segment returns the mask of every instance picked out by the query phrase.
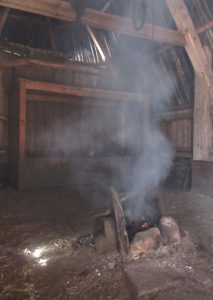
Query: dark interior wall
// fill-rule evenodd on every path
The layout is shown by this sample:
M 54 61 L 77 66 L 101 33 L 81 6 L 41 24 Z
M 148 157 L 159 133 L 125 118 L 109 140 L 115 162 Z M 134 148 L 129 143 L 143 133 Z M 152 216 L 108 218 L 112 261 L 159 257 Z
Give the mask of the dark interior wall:
M 10 70 L 6 70 L 2 69 L 0 72 L 0 185 L 2 185 L 7 184 L 8 180 L 9 171 L 8 164 L 8 158 L 9 138 L 9 133 L 8 135 L 9 129 L 9 99 L 11 94 L 12 88 L 12 71 Z
M 71 178 L 74 183 L 74 174 L 83 174 L 79 171 L 85 168 L 85 164 L 88 164 L 87 173 L 91 172 L 94 181 L 102 177 L 103 172 L 107 172 L 112 178 L 112 167 L 116 178 L 122 177 L 126 170 L 131 168 L 130 162 L 134 163 L 136 159 L 134 159 L 135 153 L 128 151 L 124 132 L 119 136 L 107 138 L 112 130 L 118 132 L 122 125 L 122 118 L 118 111 L 118 107 L 108 106 L 84 106 L 84 109 L 76 104 L 69 105 L 65 104 L 39 103 L 29 102 L 27 109 L 28 122 L 27 131 L 27 145 L 26 154 L 29 159 L 26 164 L 29 175 L 34 167 L 34 176 L 31 182 L 27 175 L 28 185 L 33 186 L 45 185 L 45 181 L 38 177 L 46 172 L 45 178 L 59 182 L 67 182 L 61 178 Z M 13 94 L 15 82 L 17 78 L 25 78 L 33 80 L 92 87 L 99 88 L 109 88 L 109 81 L 105 81 L 106 77 L 76 72 L 56 70 L 50 70 L 36 66 L 26 66 L 2 71 L 0 78 L 0 104 L 1 113 L 6 119 L 0 121 L 0 182 L 7 182 L 9 171 L 8 165 L 9 161 L 8 156 L 8 138 L 9 140 L 8 128 L 10 124 L 8 121 L 8 103 L 10 97 L 12 106 L 16 96 Z M 193 122 L 191 117 L 185 117 L 180 119 L 170 120 L 162 124 L 162 130 L 174 145 L 177 151 L 173 169 L 170 178 L 178 186 L 186 186 L 185 179 L 188 183 L 188 170 L 191 165 L 192 153 L 192 138 Z M 65 131 L 66 123 L 74 123 L 83 118 L 84 121 L 77 122 L 77 130 Z M 130 112 L 128 107 L 128 112 L 126 116 L 126 122 L 129 123 L 134 117 L 135 111 Z M 80 182 L 88 183 L 92 181 L 92 176 L 89 180 L 82 175 Z M 67 165 L 62 173 L 59 172 L 59 164 Z M 64 147 L 60 148 L 60 142 L 64 135 L 65 139 Z M 99 137 L 100 128 L 105 128 L 105 134 Z M 47 133 L 51 133 L 47 143 L 44 142 Z M 38 136 L 41 136 L 40 132 L 45 132 L 39 142 Z M 63 133 L 58 140 L 58 131 Z M 141 147 L 140 142 L 136 147 L 140 151 Z M 102 171 L 102 173 L 96 170 L 98 165 Z M 134 139 L 136 145 L 138 139 Z M 115 120 L 112 125 L 111 119 Z M 85 161 L 80 158 L 84 157 Z
M 192 186 L 193 190 L 203 192 L 201 193 L 213 195 L 213 161 L 193 161 L 192 164 Z
M 11 133 L 10 128 L 12 127 L 11 124 L 14 118 L 11 114 L 11 108 L 15 106 L 17 95 L 15 92 L 16 82 L 18 77 L 41 81 L 46 81 L 65 84 L 71 84 L 77 86 L 81 86 L 96 87 L 97 84 L 103 82 L 101 75 L 99 79 L 96 75 L 77 72 L 65 71 L 48 69 L 35 66 L 24 66 L 7 69 L 2 69 L 0 73 L 0 184 L 9 184 L 9 164 L 11 160 L 11 156 L 9 154 L 9 150 Z M 4 60 L 4 55 L 0 59 L 0 60 Z M 7 56 L 7 61 L 9 59 Z
M 91 100 L 90 102 L 78 100 L 82 104 L 75 103 L 45 102 L 28 101 L 27 106 L 26 139 L 26 157 L 89 157 L 128 156 L 140 154 L 142 150 L 142 133 L 143 129 L 142 118 L 142 106 L 136 103 L 126 104 L 109 102 L 105 100 Z M 72 101 L 72 95 L 66 98 Z M 61 99 L 55 96 L 54 99 Z M 123 105 L 127 106 L 124 110 Z M 132 132 L 128 132 L 127 128 Z
M 109 101 L 102 99 L 86 99 L 76 99 L 70 95 L 66 97 L 72 103 L 60 103 L 61 97 L 65 97 L 65 95 L 61 95 L 46 93 L 40 93 L 30 92 L 27 97 L 29 97 L 26 108 L 26 145 L 25 154 L 26 158 L 23 167 L 22 179 L 26 188 L 31 188 L 63 186 L 67 186 L 75 184 L 94 184 L 121 185 L 126 186 L 127 180 L 135 160 L 142 149 L 142 110 L 140 105 L 132 102 L 131 105 L 121 102 Z M 106 82 L 104 87 L 101 83 L 104 78 L 88 74 L 63 71 L 59 70 L 55 71 L 49 70 L 34 66 L 29 67 L 16 67 L 13 71 L 13 82 L 20 78 L 24 78 L 37 81 L 101 88 L 107 88 L 108 83 Z M 30 97 L 34 97 L 39 94 L 40 101 L 31 101 Z M 17 95 L 13 95 L 11 101 L 11 110 L 15 100 Z M 48 97 L 48 102 L 42 101 L 42 97 Z M 131 135 L 125 128 L 131 128 Z M 11 173 L 16 172 L 12 168 Z M 54 102 L 50 100 L 54 98 Z
M 27 157 L 69 157 L 78 156 L 82 157 L 87 156 L 106 156 L 112 154 L 117 154 L 121 153 L 122 149 L 120 149 L 121 141 L 121 119 L 118 107 L 111 106 L 90 105 L 78 104 L 34 102 L 29 101 L 27 105 L 27 118 L 26 153 Z M 115 139 L 116 132 L 120 134 Z M 111 134 L 114 130 L 114 136 Z
M 177 154 L 177 156 L 180 156 L 185 158 L 192 157 L 192 152 L 193 124 L 192 115 L 191 117 L 187 117 L 183 118 L 180 114 L 180 119 L 171 120 L 162 122 L 161 128 L 166 137 L 167 137 L 174 146 L 176 150 Z
M 134 145 L 134 151 L 128 146 L 129 142 L 129 138 L 122 129 L 123 115 L 120 105 L 104 105 L 104 102 L 97 106 L 57 103 L 33 102 L 29 101 L 27 107 L 27 142 L 26 155 L 28 159 L 26 163 L 26 184 L 31 187 L 36 186 L 51 186 L 56 184 L 65 185 L 70 182 L 76 182 L 76 177 L 80 178 L 79 182 L 86 184 L 93 181 L 97 182 L 98 178 L 103 179 L 103 172 L 112 178 L 112 173 L 115 175 L 112 181 L 119 182 L 118 178 L 125 177 L 124 183 L 129 181 L 125 179 L 130 176 L 131 165 L 137 160 L 137 153 L 141 151 L 141 140 L 142 124 L 138 124 L 139 132 L 137 132 L 139 138 L 133 136 L 131 141 Z M 109 81 L 105 80 L 108 75 L 94 75 L 76 72 L 56 70 L 50 70 L 36 66 L 21 66 L 5 72 L 3 76 L 6 88 L 2 99 L 6 107 L 8 107 L 8 98 L 11 98 L 11 105 L 12 107 L 16 96 L 13 92 L 17 78 L 24 78 L 32 80 L 99 88 L 109 88 Z M 162 127 L 164 132 L 177 149 L 177 156 L 188 157 L 182 160 L 179 167 L 177 163 L 180 160 L 175 160 L 174 169 L 171 174 L 177 183 L 182 179 L 176 180 L 176 174 L 182 167 L 184 161 L 188 167 L 188 159 L 191 155 L 192 151 L 192 119 L 186 119 L 167 121 Z M 8 179 L 8 121 L 4 128 L 5 144 L 5 155 L 0 174 L 0 178 Z M 133 126 L 137 110 L 132 105 L 127 108 L 125 119 L 126 124 Z M 93 175 L 89 177 L 85 176 L 85 172 Z M 72 124 L 70 130 L 68 124 Z M 35 174 L 30 178 L 29 174 Z M 60 170 L 60 165 L 64 167 Z M 128 176 L 124 175 L 128 172 Z
M 193 140 L 193 122 L 192 115 L 185 115 L 184 107 L 179 109 L 180 114 L 174 119 L 163 121 L 161 125 L 161 129 L 162 131 L 175 148 L 176 153 L 175 157 L 173 161 L 173 165 L 169 175 L 166 181 L 166 187 L 174 189 L 182 190 L 186 190 L 190 189 L 191 185 L 191 174 L 192 162 Z
M 13 69 L 14 73 L 14 77 L 15 79 L 20 78 L 24 78 L 37 81 L 50 82 L 69 85 L 70 84 L 77 86 L 81 86 L 94 87 L 99 84 L 100 81 L 97 76 L 92 74 L 74 71 L 68 70 L 54 69 L 50 68 L 50 69 L 39 66 L 34 65 L 31 65 L 27 66 L 18 66 Z

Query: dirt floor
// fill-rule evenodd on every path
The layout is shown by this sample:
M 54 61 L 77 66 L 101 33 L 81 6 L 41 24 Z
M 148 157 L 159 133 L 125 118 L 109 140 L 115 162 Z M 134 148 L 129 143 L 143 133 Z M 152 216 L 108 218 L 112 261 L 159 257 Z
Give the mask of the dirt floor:
M 213 298 L 213 198 L 199 194 L 167 191 L 162 196 L 168 214 L 174 216 L 182 228 L 183 241 L 180 246 L 162 247 L 157 251 L 134 262 L 129 262 L 123 265 L 118 254 L 100 255 L 94 249 L 92 235 L 92 215 L 103 211 L 109 206 L 110 194 L 86 188 L 81 190 L 38 192 L 20 192 L 9 190 L 0 191 L 0 300 L 47 299 L 79 300 L 89 299 L 133 300 L 138 295 L 140 299 L 161 300 L 185 300 L 209 300 Z M 138 289 L 129 278 L 129 272 L 140 282 L 140 293 L 136 293 Z M 143 288 L 141 288 L 141 279 Z

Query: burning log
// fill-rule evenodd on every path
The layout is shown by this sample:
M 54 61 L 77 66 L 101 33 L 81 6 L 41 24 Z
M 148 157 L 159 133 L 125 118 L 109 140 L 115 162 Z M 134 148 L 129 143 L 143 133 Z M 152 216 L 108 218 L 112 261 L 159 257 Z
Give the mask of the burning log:
M 128 223 L 126 228 L 127 230 L 129 240 L 131 243 L 136 233 L 147 230 L 148 229 L 154 226 L 154 225 L 151 220 L 145 218 L 145 217 L 141 217 L 143 218 L 135 219 L 130 223 Z
M 140 232 L 148 229 L 152 227 L 157 226 L 161 218 L 164 214 L 164 210 L 163 205 L 160 198 L 154 193 L 150 193 L 150 194 L 146 196 L 145 200 L 142 199 L 142 196 L 139 192 L 138 194 L 134 194 L 134 196 L 128 199 L 123 205 L 124 212 L 127 224 L 127 230 L 130 242 L 131 242 L 137 232 Z M 141 207 L 137 207 L 137 211 L 136 212 L 129 215 L 128 210 L 132 210 L 137 203 L 141 203 Z

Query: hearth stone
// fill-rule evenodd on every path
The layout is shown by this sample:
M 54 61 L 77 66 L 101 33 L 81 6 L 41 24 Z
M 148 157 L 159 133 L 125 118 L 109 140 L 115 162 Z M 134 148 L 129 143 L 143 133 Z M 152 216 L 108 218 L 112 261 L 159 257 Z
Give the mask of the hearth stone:
M 131 244 L 130 249 L 130 253 L 133 259 L 137 259 L 141 254 L 146 254 L 153 250 L 157 249 L 158 246 L 160 242 L 161 236 L 159 229 L 156 226 L 145 231 L 139 232 L 135 235 Z
M 173 218 L 169 216 L 164 216 L 160 219 L 159 223 L 159 227 L 164 243 L 180 243 L 181 239 L 180 230 L 178 225 L 174 218 Z
M 104 217 L 106 218 L 102 218 L 102 230 L 95 235 L 94 240 L 95 248 L 97 252 L 102 253 L 112 252 L 117 251 L 117 239 L 116 234 L 115 225 L 114 221 L 112 217 Z

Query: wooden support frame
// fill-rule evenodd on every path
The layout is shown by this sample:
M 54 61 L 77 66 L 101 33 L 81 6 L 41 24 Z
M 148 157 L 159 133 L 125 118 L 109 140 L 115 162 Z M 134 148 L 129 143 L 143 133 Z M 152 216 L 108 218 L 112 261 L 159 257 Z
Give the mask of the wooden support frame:
M 19 110 L 18 129 L 18 177 L 18 186 L 21 187 L 23 186 L 23 178 L 22 174 L 24 167 L 25 150 L 26 140 L 26 132 L 25 134 L 26 128 L 26 90 L 24 82 L 20 81 L 19 86 Z
M 155 41 L 181 46 L 185 46 L 186 41 L 184 35 L 177 31 L 158 26 L 155 26 L 152 24 L 145 23 L 142 29 L 138 31 L 134 29 L 132 22 L 129 18 L 122 17 L 110 14 L 105 13 L 90 9 L 86 9 L 84 15 L 81 19 L 82 24 L 87 25 L 91 27 L 98 28 L 123 34 L 135 37 L 149 39 Z
M 74 10 L 68 2 L 57 0 L 35 0 L 37 1 L 31 0 L 1 0 L 0 5 L 6 7 L 19 10 L 42 15 L 53 18 L 57 18 L 62 20 L 71 21 L 75 21 L 76 19 L 76 14 Z
M 158 26 L 155 26 L 151 24 L 145 24 L 142 29 L 138 31 L 134 29 L 134 27 L 130 19 L 102 12 L 92 9 L 86 9 L 84 15 L 81 19 L 81 23 L 87 26 L 93 27 L 124 34 L 140 38 L 144 38 L 174 45 L 185 46 L 185 39 L 184 35 L 175 30 L 173 30 Z M 0 6 L 11 8 L 33 13 L 38 14 L 57 19 L 70 22 L 74 22 L 77 18 L 76 13 L 72 7 L 69 2 L 67 2 L 60 0 L 15 0 L 0 0 Z
M 168 6 L 179 31 L 185 34 L 186 42 L 185 48 L 192 63 L 195 73 L 203 73 L 204 75 L 212 98 L 213 94 L 211 91 L 213 84 L 213 73 L 211 68 L 209 64 L 208 58 L 200 41 L 198 34 L 190 16 L 186 6 L 183 0 L 165 0 Z
M 213 21 L 212 21 L 210 22 L 209 22 L 203 25 L 196 29 L 196 30 L 198 34 L 202 34 L 204 32 L 212 29 L 213 27 Z
M 211 30 L 213 27 L 213 21 L 212 21 L 210 22 L 209 22 L 203 25 L 198 28 L 196 28 L 196 31 L 198 35 L 199 35 L 205 32 L 206 31 Z M 164 46 L 155 52 L 154 52 L 148 56 L 146 57 L 155 57 L 164 53 L 167 51 L 168 51 L 174 48 L 174 46 L 169 45 L 165 45 L 167 46 Z
M 210 157 L 212 133 L 212 121 L 210 111 L 210 104 L 213 97 L 213 75 L 211 58 L 208 50 L 203 47 L 199 38 L 198 33 L 194 25 L 187 8 L 183 0 L 165 0 L 168 6 L 179 31 L 185 34 L 186 40 L 186 44 L 185 48 L 193 66 L 195 73 L 195 89 L 194 110 L 193 119 L 194 117 L 193 138 L 193 160 L 207 161 L 211 159 Z
M 116 105 L 124 101 L 135 101 L 139 102 L 148 101 L 148 96 L 144 95 L 136 94 L 132 94 L 123 92 L 102 90 L 98 89 L 83 88 L 79 88 L 72 86 L 42 82 L 32 81 L 24 79 L 18 78 L 18 92 L 19 90 L 18 99 L 18 105 L 19 109 L 18 118 L 18 138 L 14 139 L 18 141 L 17 152 L 17 160 L 16 164 L 18 177 L 16 180 L 16 184 L 20 190 L 21 189 L 25 188 L 25 179 L 24 175 L 26 154 L 25 156 L 26 142 L 26 107 L 27 101 L 41 101 L 41 97 L 36 97 L 36 95 L 31 93 L 32 91 L 47 92 L 54 93 L 59 95 L 58 102 L 60 102 L 64 95 L 69 95 L 76 96 L 74 103 L 77 103 L 77 99 L 79 96 L 79 104 L 82 104 L 81 98 L 91 98 L 85 103 L 91 106 L 93 98 L 97 105 L 98 101 L 103 103 L 105 102 L 100 100 L 103 99 L 109 101 L 111 106 L 113 100 Z M 46 95 L 42 100 L 44 102 L 50 102 L 51 98 Z M 64 102 L 72 104 L 74 100 L 66 98 Z M 54 97 L 52 102 L 56 102 L 58 98 Z
M 148 95 L 138 94 L 134 93 L 130 93 L 118 91 L 113 91 L 107 90 L 95 89 L 83 87 L 79 87 L 67 85 L 51 83 L 45 82 L 33 81 L 21 78 L 19 78 L 19 81 L 21 85 L 23 85 L 26 91 L 29 90 L 48 92 L 59 94 L 72 95 L 79 97 L 86 97 L 90 98 L 110 100 L 119 101 L 138 101 L 140 102 L 148 99 Z

